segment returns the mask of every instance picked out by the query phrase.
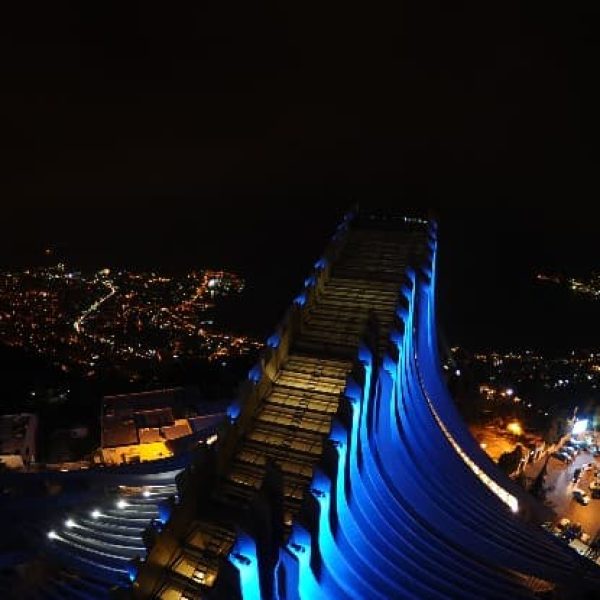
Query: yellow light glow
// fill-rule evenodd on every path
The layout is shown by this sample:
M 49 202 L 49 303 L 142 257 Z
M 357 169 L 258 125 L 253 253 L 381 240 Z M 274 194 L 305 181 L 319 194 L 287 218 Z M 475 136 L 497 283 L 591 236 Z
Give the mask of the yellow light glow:
M 518 421 L 513 421 L 507 425 L 507 431 L 517 436 L 519 436 L 523 434 L 523 430 L 521 426 Z

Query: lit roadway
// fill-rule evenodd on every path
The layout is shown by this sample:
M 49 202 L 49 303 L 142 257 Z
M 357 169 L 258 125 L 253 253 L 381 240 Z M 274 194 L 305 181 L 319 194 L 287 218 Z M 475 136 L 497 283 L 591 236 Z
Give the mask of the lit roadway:
M 547 499 L 559 519 L 565 517 L 575 522 L 581 523 L 584 531 L 593 537 L 596 532 L 600 531 L 600 499 L 591 499 L 587 506 L 580 504 L 573 499 L 573 489 L 578 488 L 584 490 L 591 496 L 589 485 L 593 478 L 593 470 L 584 471 L 577 485 L 573 483 L 573 473 L 576 468 L 581 468 L 585 463 L 594 462 L 595 466 L 600 467 L 600 458 L 594 458 L 590 452 L 581 452 L 569 466 L 551 457 L 548 463 L 548 470 L 545 480 L 545 487 L 549 489 L 546 494 Z M 536 465 L 535 472 L 538 472 L 545 459 L 541 459 Z M 527 476 L 532 475 L 527 468 Z
M 109 288 L 110 292 L 105 296 L 101 298 L 92 304 L 89 308 L 84 311 L 81 315 L 74 323 L 74 329 L 79 333 L 83 333 L 82 325 L 84 320 L 92 313 L 96 311 L 102 304 L 110 298 L 117 292 L 117 288 L 113 284 L 112 282 L 108 281 L 107 282 L 103 282 L 105 286 Z

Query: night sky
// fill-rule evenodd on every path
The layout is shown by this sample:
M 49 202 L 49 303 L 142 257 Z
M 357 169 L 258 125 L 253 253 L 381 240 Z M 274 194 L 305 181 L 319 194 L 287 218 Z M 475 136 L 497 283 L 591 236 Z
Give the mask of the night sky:
M 224 266 L 241 270 L 250 282 L 246 303 L 235 318 L 262 335 L 275 324 L 346 207 L 353 201 L 410 208 L 438 207 L 441 229 L 442 319 L 449 341 L 476 347 L 529 345 L 544 349 L 597 344 L 599 330 L 597 306 L 530 283 L 538 267 L 585 273 L 598 265 L 597 107 L 598 5 L 590 1 L 558 5 L 539 2 L 433 2 L 425 0 L 376 6 L 267 2 L 126 3 L 16 4 L 2 18 L 1 112 L 3 150 L 1 264 L 16 265 L 37 260 L 44 245 L 56 246 L 75 266 L 123 265 L 179 270 L 191 267 Z

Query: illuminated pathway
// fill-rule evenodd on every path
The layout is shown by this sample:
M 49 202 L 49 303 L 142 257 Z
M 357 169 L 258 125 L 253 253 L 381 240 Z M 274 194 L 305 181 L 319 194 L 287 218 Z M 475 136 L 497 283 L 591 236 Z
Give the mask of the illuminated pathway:
M 344 221 L 275 333 L 268 339 L 266 352 L 250 374 L 237 404 L 230 409 L 231 426 L 218 445 L 214 468 L 190 473 L 181 500 L 140 570 L 133 588 L 135 597 L 168 600 L 458 599 L 505 599 L 534 598 L 539 593 L 600 589 L 599 570 L 535 524 L 541 508 L 493 464 L 470 435 L 445 387 L 438 354 L 435 301 L 437 227 L 421 219 L 361 212 Z

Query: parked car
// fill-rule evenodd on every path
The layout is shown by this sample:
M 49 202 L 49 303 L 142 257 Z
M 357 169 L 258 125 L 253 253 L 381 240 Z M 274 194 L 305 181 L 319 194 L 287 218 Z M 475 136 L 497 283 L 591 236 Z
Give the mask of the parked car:
M 578 537 L 580 536 L 583 530 L 582 531 L 582 526 L 580 523 L 576 522 L 572 522 L 570 526 L 570 530 Z
M 578 489 L 574 489 L 573 492 L 573 498 L 579 503 L 585 506 L 589 504 L 590 500 L 590 495 L 586 492 L 584 490 Z
M 582 532 L 582 528 L 581 524 L 575 522 L 571 522 L 562 532 L 561 537 L 566 540 L 570 542 L 580 537 Z
M 571 460 L 570 456 L 563 452 L 554 452 L 551 456 L 556 459 L 564 463 L 569 463 Z

